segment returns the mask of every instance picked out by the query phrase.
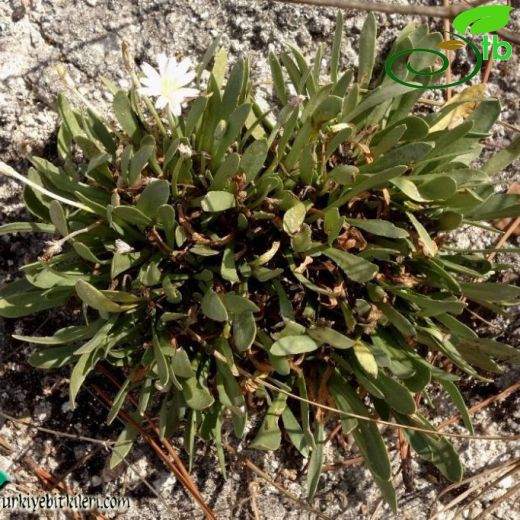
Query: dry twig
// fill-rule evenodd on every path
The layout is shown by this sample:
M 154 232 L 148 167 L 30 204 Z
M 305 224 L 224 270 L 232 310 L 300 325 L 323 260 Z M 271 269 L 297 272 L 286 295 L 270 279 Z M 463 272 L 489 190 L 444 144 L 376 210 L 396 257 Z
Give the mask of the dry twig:
M 368 2 L 361 0 L 270 0 L 292 4 L 306 4 L 318 7 L 333 7 L 343 9 L 349 9 L 387 13 L 391 14 L 416 15 L 425 16 L 435 18 L 443 18 L 452 19 L 461 12 L 470 8 L 462 4 L 456 4 L 448 7 L 434 6 L 426 6 L 422 4 L 411 5 L 391 4 L 375 2 Z M 506 29 L 503 29 L 497 32 L 501 37 L 510 42 L 516 44 L 520 44 L 520 34 L 514 31 Z M 474 8 L 474 5 L 469 6 Z

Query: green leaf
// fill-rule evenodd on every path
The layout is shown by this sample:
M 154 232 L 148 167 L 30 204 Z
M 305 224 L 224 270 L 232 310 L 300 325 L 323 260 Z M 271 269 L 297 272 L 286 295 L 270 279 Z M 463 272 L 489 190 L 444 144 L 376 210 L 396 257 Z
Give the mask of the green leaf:
M 175 244 L 175 231 L 177 224 L 175 218 L 175 211 L 172 205 L 165 204 L 157 207 L 157 223 L 163 230 L 166 236 L 166 242 L 169 247 L 174 248 Z
M 436 316 L 436 320 L 440 322 L 447 328 L 449 333 L 455 336 L 462 338 L 476 338 L 479 336 L 471 328 L 459 321 L 451 315 L 447 314 L 441 314 Z
M 92 336 L 101 327 L 101 321 L 97 320 L 88 325 L 80 326 L 70 326 L 60 329 L 52 336 L 36 336 L 14 335 L 12 337 L 17 340 L 35 344 L 48 345 L 61 345 L 78 341 Z
M 132 109 L 127 93 L 120 89 L 115 95 L 113 101 L 113 111 L 118 121 L 125 132 L 136 145 L 139 142 L 141 135 L 138 119 Z
M 222 295 L 222 301 L 226 308 L 229 313 L 238 314 L 245 312 L 254 313 L 259 312 L 260 310 L 257 305 L 247 298 L 242 296 L 230 293 L 226 293 Z
M 236 207 L 236 202 L 234 194 L 224 191 L 209 191 L 204 197 L 201 202 L 201 206 L 204 211 L 209 212 L 219 212 L 227 210 Z
M 462 214 L 452 211 L 446 211 L 441 214 L 437 222 L 439 230 L 444 231 L 452 231 L 457 229 L 461 226 L 463 219 Z
M 79 257 L 87 261 L 87 262 L 91 262 L 97 264 L 103 264 L 107 262 L 101 260 L 94 254 L 90 248 L 83 243 L 79 241 L 74 241 L 72 245 L 75 251 Z
M 209 99 L 205 96 L 200 96 L 191 103 L 191 107 L 188 113 L 185 124 L 185 134 L 188 138 L 194 132 L 206 108 Z
M 78 296 L 84 303 L 99 311 L 118 313 L 123 312 L 124 308 L 119 305 L 108 298 L 100 291 L 86 281 L 80 280 L 75 284 L 75 289 Z
M 486 221 L 496 219 L 520 216 L 520 197 L 516 194 L 510 194 L 496 193 L 487 198 L 485 201 L 475 207 L 472 207 L 468 209 L 464 208 L 461 211 L 466 217 Z M 446 204 L 450 203 L 450 199 Z
M 292 236 L 291 241 L 291 246 L 294 252 L 299 253 L 308 251 L 315 245 L 312 241 L 312 229 L 308 224 L 304 224 L 299 232 Z
M 406 230 L 396 226 L 390 222 L 378 219 L 365 219 L 345 218 L 346 222 L 353 226 L 357 227 L 375 235 L 391 238 L 405 238 L 409 236 L 408 232 Z
M 285 213 L 283 219 L 283 228 L 285 232 L 291 235 L 297 233 L 300 229 L 303 224 L 307 210 L 305 204 L 298 202 L 287 211 Z
M 422 197 L 426 200 L 434 201 L 447 199 L 455 195 L 457 188 L 457 184 L 451 177 L 439 175 L 436 178 L 419 185 L 418 189 Z
M 307 444 L 306 437 L 298 421 L 289 407 L 286 407 L 281 415 L 284 428 L 290 440 L 297 450 L 301 453 L 303 457 L 307 458 L 309 454 L 309 448 Z
M 216 173 L 210 186 L 210 190 L 214 191 L 221 190 L 225 190 L 229 185 L 232 178 L 237 174 L 239 167 L 240 162 L 240 158 L 238 154 L 234 153 L 227 156 L 218 169 Z
M 54 226 L 59 233 L 63 236 L 67 236 L 69 233 L 66 215 L 60 202 L 56 200 L 52 200 L 49 206 L 49 213 L 51 221 Z
M 406 387 L 385 374 L 383 371 L 379 371 L 377 378 L 375 382 L 379 389 L 383 392 L 385 401 L 395 410 L 406 415 L 413 415 L 416 411 L 416 407 L 415 400 Z
M 139 394 L 139 399 L 137 407 L 137 412 L 142 416 L 144 415 L 147 409 L 154 391 L 154 382 L 152 376 L 146 376 L 144 380 L 141 385 L 141 388 Z
M 246 175 L 246 184 L 253 182 L 264 165 L 267 157 L 268 149 L 268 145 L 265 139 L 255 141 L 245 149 L 244 153 L 240 161 L 240 168 Z
M 111 264 L 111 270 L 110 274 L 112 279 L 113 279 L 120 275 L 120 274 L 137 265 L 144 260 L 147 256 L 146 251 L 139 251 L 141 252 L 118 253 L 114 253 Z
M 283 72 L 279 61 L 275 53 L 271 51 L 269 54 L 269 63 L 271 70 L 271 74 L 273 81 L 273 87 L 275 94 L 283 106 L 287 105 L 288 99 L 284 81 Z
M 415 336 L 416 332 L 415 328 L 409 320 L 392 306 L 383 302 L 377 302 L 376 304 L 380 309 L 386 317 L 399 331 L 406 338 L 410 338 Z
M 407 170 L 407 166 L 398 166 L 379 172 L 377 174 L 363 175 L 359 175 L 355 183 L 349 191 L 344 195 L 343 195 L 333 202 L 329 207 L 340 207 L 360 193 L 381 187 L 393 179 L 402 175 Z
M 112 209 L 113 216 L 117 217 L 131 224 L 139 226 L 145 227 L 151 224 L 152 220 L 138 209 L 133 206 L 117 206 Z
M 377 20 L 375 16 L 372 12 L 369 12 L 366 18 L 362 28 L 360 37 L 359 56 L 358 82 L 362 88 L 367 87 L 370 81 L 375 61 L 377 26 Z
M 306 121 L 298 131 L 289 151 L 283 161 L 285 168 L 289 171 L 293 170 L 300 159 L 303 150 L 308 143 L 312 132 L 312 127 L 309 121 Z
M 195 375 L 193 370 L 188 356 L 185 350 L 181 348 L 177 348 L 174 353 L 171 359 L 171 366 L 175 375 L 182 378 L 191 378 Z
M 112 333 L 117 319 L 112 318 L 108 320 L 101 326 L 93 337 L 83 345 L 76 350 L 76 355 L 81 355 L 91 353 L 97 350 L 101 347 L 106 347 L 111 338 L 113 338 Z
M 80 126 L 78 122 L 77 115 L 72 109 L 69 101 L 64 94 L 60 93 L 57 97 L 57 109 L 61 119 L 64 125 L 67 129 L 70 135 L 74 137 L 74 136 L 83 134 L 83 131 Z
M 433 146 L 432 144 L 425 142 L 415 142 L 413 143 L 407 143 L 399 147 L 392 149 L 372 163 L 366 165 L 361 167 L 362 173 L 368 173 L 381 172 L 384 170 L 400 165 L 405 165 L 412 166 L 425 156 L 432 150 Z
M 154 356 L 157 366 L 157 371 L 161 385 L 164 387 L 166 387 L 169 381 L 169 368 L 164 351 L 159 339 L 156 331 L 152 328 L 153 339 L 152 343 Z
M 109 464 L 110 469 L 113 469 L 123 461 L 131 450 L 133 445 L 139 434 L 137 430 L 129 424 L 127 424 L 120 434 L 113 449 Z
M 433 257 L 437 254 L 438 250 L 437 244 L 433 241 L 428 232 L 412 213 L 406 212 L 409 219 L 416 230 L 419 236 L 420 243 L 423 248 L 423 250 L 429 257 Z
M 336 26 L 331 54 L 330 67 L 330 75 L 332 83 L 336 83 L 338 75 L 338 69 L 340 57 L 341 49 L 341 45 L 344 26 L 343 28 L 344 22 L 342 10 L 338 10 L 336 17 Z
M 520 363 L 520 349 L 511 346 L 488 338 L 463 338 L 456 344 L 457 348 L 460 346 L 468 350 L 494 357 L 509 363 Z
M 201 309 L 205 316 L 213 320 L 221 322 L 228 321 L 228 313 L 226 307 L 218 295 L 214 292 L 212 288 L 208 288 L 201 302 Z
M 314 111 L 312 115 L 312 121 L 315 127 L 323 123 L 328 122 L 334 119 L 340 113 L 342 108 L 343 102 L 342 98 L 332 95 L 330 95 L 320 103 Z
M 80 388 L 88 375 L 93 368 L 96 358 L 96 353 L 87 352 L 81 355 L 72 370 L 70 378 L 69 391 L 69 400 L 71 409 L 75 409 L 75 400 Z
M 319 326 L 321 327 L 312 327 L 307 329 L 306 333 L 317 342 L 321 344 L 327 344 L 335 348 L 342 349 L 347 349 L 352 347 L 355 343 L 355 341 L 329 327 Z
M 353 130 L 352 126 L 346 126 L 348 127 L 341 128 L 328 143 L 325 152 L 325 157 L 328 159 L 334 155 L 338 151 L 339 147 L 349 140 L 352 134 Z M 358 169 L 351 166 L 349 170 L 353 173 L 357 173 Z M 305 157 L 300 157 L 300 163 L 304 161 Z M 332 171 L 334 171 L 338 168 L 336 168 Z M 346 165 L 340 165 L 343 166 L 348 166 Z
M 233 143 L 239 135 L 244 125 L 251 110 L 251 104 L 245 103 L 235 109 L 227 121 L 227 126 L 224 134 L 216 152 L 214 155 L 214 160 L 216 164 L 219 164 L 226 151 Z
M 371 93 L 359 104 L 356 102 L 352 108 L 352 110 L 348 110 L 346 114 L 344 113 L 342 119 L 345 123 L 351 121 L 361 114 L 372 108 L 409 92 L 417 90 L 415 87 L 410 87 L 393 82 L 390 84 L 382 85 L 371 91 Z
M 90 160 L 94 159 L 98 157 L 104 153 L 104 152 L 100 145 L 95 141 L 85 137 L 82 135 L 77 135 L 74 139 L 86 158 Z M 94 167 L 89 173 L 95 169 Z
M 330 208 L 325 212 L 324 219 L 324 230 L 327 235 L 329 245 L 331 245 L 341 232 L 343 225 L 345 221 L 344 217 L 340 216 L 338 208 Z
M 345 273 L 351 280 L 361 283 L 367 282 L 373 278 L 378 271 L 378 266 L 360 257 L 350 253 L 333 248 L 328 248 L 323 250 L 323 254 L 335 262 Z
M 356 443 L 372 474 L 376 476 L 383 481 L 388 482 L 391 480 L 392 474 L 388 453 L 386 447 L 376 424 L 370 421 L 361 420 L 357 420 L 357 425 L 352 432 Z M 329 388 L 333 396 L 342 396 L 344 400 L 340 401 L 345 408 L 342 411 L 348 412 L 367 417 L 369 417 L 369 412 L 348 382 L 337 373 L 335 373 L 329 382 Z
M 221 39 L 221 33 L 216 38 L 215 37 L 209 46 L 206 50 L 200 62 L 196 67 L 197 74 L 196 79 L 197 85 L 199 84 L 203 71 L 207 68 L 210 62 L 214 57 Z M 217 59 L 215 56 L 215 60 Z
M 20 279 L 0 289 L 0 316 L 7 318 L 18 318 L 63 305 L 69 299 L 71 292 L 70 287 L 57 287 L 46 290 L 36 289 L 24 279 Z
M 96 113 L 89 108 L 87 108 L 87 112 L 88 116 L 86 119 L 86 123 L 94 137 L 101 143 L 105 149 L 110 155 L 114 156 L 116 152 L 117 146 L 113 138 L 111 133 L 108 129 L 105 123 L 100 119 Z
M 219 399 L 222 404 L 231 410 L 235 435 L 239 438 L 243 436 L 247 421 L 247 416 L 245 399 L 240 386 L 234 376 L 231 367 L 234 366 L 232 361 L 229 365 L 217 359 L 217 388 L 219 395 Z M 217 349 L 227 357 L 232 357 L 232 352 L 226 340 L 221 339 L 217 344 Z
M 35 368 L 48 369 L 59 368 L 68 365 L 77 360 L 77 356 L 75 354 L 76 346 L 71 346 L 50 348 L 40 349 L 31 354 L 28 359 L 29 364 Z
M 482 168 L 482 170 L 492 176 L 502 171 L 503 170 L 520 156 L 520 136 L 517 136 L 508 147 L 495 154 L 486 162 Z
M 50 224 L 30 222 L 13 222 L 0 226 L 0 236 L 5 234 L 16 233 L 30 233 L 37 232 L 53 234 L 56 233 L 55 225 Z
M 170 195 L 170 184 L 165 180 L 156 180 L 149 183 L 139 197 L 136 208 L 149 218 L 154 218 L 156 215 L 160 207 L 167 203 Z
M 417 452 L 420 457 L 433 463 L 446 478 L 452 481 L 460 481 L 462 477 L 463 471 L 462 465 L 455 450 L 450 442 L 446 438 L 431 435 L 418 431 L 404 429 L 406 434 L 413 449 Z M 397 421 L 402 424 L 423 428 L 435 431 L 435 428 L 423 417 L 419 413 L 412 418 L 395 413 Z
M 294 355 L 313 351 L 318 349 L 318 344 L 310 337 L 306 335 L 293 335 L 289 336 L 286 336 L 274 342 L 270 351 L 272 355 L 281 356 Z
M 340 97 L 345 98 L 347 91 L 348 87 L 349 87 L 352 80 L 354 74 L 352 69 L 347 69 L 341 76 L 337 82 L 333 89 L 332 94 Z M 343 108 L 342 113 L 343 115 Z
M 463 295 L 467 297 L 467 298 L 492 302 L 511 302 L 520 299 L 520 287 L 507 284 L 487 282 L 469 283 L 460 283 Z
M 372 376 L 377 377 L 378 373 L 378 365 L 376 360 L 368 345 L 358 340 L 354 344 L 352 349 L 356 359 L 365 372 Z
M 329 172 L 329 177 L 334 180 L 337 184 L 342 185 L 350 186 L 353 184 L 356 177 L 360 170 L 356 167 L 351 165 L 339 165 Z
M 190 248 L 190 252 L 196 255 L 201 256 L 213 256 L 218 255 L 221 253 L 218 251 L 210 248 L 204 245 L 198 244 Z M 182 228 L 177 228 L 180 229 Z
M 437 299 L 430 296 L 425 296 L 405 290 L 395 290 L 389 287 L 384 287 L 396 294 L 400 297 L 419 306 L 427 314 L 424 314 L 433 316 L 447 312 L 456 314 L 460 314 L 463 310 L 465 306 L 464 304 L 453 297 L 442 299 L 441 298 Z
M 162 272 L 159 268 L 160 257 L 156 259 L 153 259 L 141 267 L 138 278 L 141 283 L 146 287 L 152 287 L 160 284 L 162 276 Z
M 250 445 L 251 448 L 273 451 L 279 448 L 281 441 L 281 432 L 279 426 L 279 418 L 285 409 L 286 407 L 287 395 L 279 393 L 273 400 L 268 409 L 261 425 L 254 439 Z
M 226 48 L 221 48 L 215 53 L 214 63 L 212 71 L 214 77 L 219 89 L 221 88 L 224 78 L 227 67 L 227 58 L 228 52 Z
M 233 337 L 236 348 L 241 352 L 245 351 L 251 347 L 256 337 L 257 329 L 255 318 L 251 312 L 241 312 L 241 313 L 233 317 Z
M 470 432 L 473 436 L 475 433 L 469 412 L 463 398 L 461 393 L 457 386 L 451 381 L 441 379 L 440 382 L 443 387 L 450 396 L 459 412 L 460 413 L 466 428 Z
M 205 410 L 214 404 L 214 398 L 209 392 L 206 386 L 201 383 L 195 376 L 182 381 L 182 393 L 187 405 L 194 410 Z
M 137 408 L 137 412 L 142 416 L 144 415 L 147 409 L 154 391 L 154 379 L 150 376 L 146 376 L 142 384 L 139 395 L 139 399 Z
M 152 136 L 146 136 L 143 141 L 142 145 L 132 158 L 130 161 L 128 176 L 127 181 L 130 187 L 134 185 L 139 179 L 143 170 L 151 159 L 155 151 L 155 142 Z
M 233 283 L 241 282 L 236 268 L 233 249 L 231 247 L 227 247 L 224 251 L 223 256 L 221 268 L 221 276 L 226 280 Z
M 324 456 L 325 434 L 324 425 L 316 420 L 314 439 L 315 439 L 315 447 L 313 448 L 309 462 L 307 478 L 307 496 L 309 500 L 313 498 L 318 487 L 320 476 L 322 471 Z
M 109 412 L 107 416 L 107 424 L 111 424 L 118 415 L 125 401 L 130 390 L 131 378 L 127 377 L 114 398 L 112 405 Z
M 244 79 L 244 61 L 240 58 L 234 65 L 231 70 L 228 77 L 221 104 L 220 117 L 223 118 L 227 118 L 235 109 L 239 100 L 239 97 L 241 92 Z

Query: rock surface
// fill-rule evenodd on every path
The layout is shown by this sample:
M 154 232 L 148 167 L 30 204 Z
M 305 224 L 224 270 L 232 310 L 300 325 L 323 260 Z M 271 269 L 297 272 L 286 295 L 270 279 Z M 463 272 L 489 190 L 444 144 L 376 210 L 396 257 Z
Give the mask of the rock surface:
M 109 100 L 99 81 L 104 76 L 124 87 L 129 79 L 122 63 L 120 47 L 123 40 L 129 42 L 137 63 L 153 61 L 159 52 L 192 57 L 195 61 L 219 32 L 232 57 L 249 55 L 258 88 L 268 95 L 266 55 L 270 49 L 279 49 L 286 42 L 296 43 L 306 53 L 312 53 L 319 42 L 330 43 L 334 29 L 335 10 L 288 6 L 269 1 L 235 0 L 6 0 L 0 3 L 0 158 L 25 172 L 30 154 L 53 154 L 57 118 L 52 107 L 57 94 L 65 89 L 56 72 L 56 64 L 64 65 L 81 92 L 92 104 L 103 108 Z M 106 512 L 106 517 L 179 519 L 202 517 L 178 483 L 142 442 L 130 455 L 131 467 L 113 473 L 107 470 L 105 450 L 84 459 L 96 445 L 64 439 L 0 419 L 0 439 L 9 442 L 18 453 L 26 449 L 39 465 L 59 476 L 77 464 L 64 481 L 77 493 L 126 494 L 134 499 L 134 507 L 118 516 Z M 86 391 L 74 413 L 67 406 L 67 372 L 55 371 L 43 374 L 30 368 L 24 360 L 31 347 L 11 341 L 10 334 L 24 332 L 52 334 L 63 318 L 56 313 L 44 320 L 39 316 L 14 322 L 0 322 L 0 410 L 31 419 L 31 424 L 103 439 L 114 439 L 121 425 L 105 426 L 106 410 Z M 200 490 L 221 518 L 307 519 L 316 518 L 230 458 L 229 478 L 225 482 L 218 470 L 214 451 L 199 445 L 193 473 Z M 312 506 L 331 519 L 391 518 L 366 470 L 360 465 L 326 472 Z M 408 492 L 399 484 L 400 518 L 419 520 L 436 511 L 435 496 L 448 485 L 428 464 L 412 462 L 416 491 Z M 488 92 L 499 97 L 503 105 L 502 121 L 519 124 L 519 50 L 516 46 L 514 58 L 494 65 Z M 270 455 L 244 451 L 248 457 L 297 497 L 304 497 L 304 463 L 292 450 Z M 520 456 L 519 444 L 464 440 L 459 443 L 468 476 L 486 467 Z M 520 399 L 513 395 L 475 415 L 477 434 L 520 434 Z M 19 266 L 35 258 L 43 245 L 37 239 L 18 236 L 0 238 L 0 283 L 12 280 Z M 441 22 L 379 13 L 378 49 L 386 50 L 401 28 L 411 20 L 442 29 Z M 357 65 L 358 37 L 365 15 L 350 11 L 346 16 L 342 66 Z M 8 180 L 0 179 L 1 221 L 13 221 L 25 216 L 20 199 L 20 187 Z M 518 380 L 519 372 L 509 371 L 490 385 L 465 384 L 465 395 L 471 405 Z M 459 247 L 484 247 L 496 242 L 496 236 L 473 227 L 453 239 Z M 519 345 L 518 324 L 497 319 L 484 332 Z M 519 481 L 515 475 L 464 512 L 464 518 L 473 518 L 493 500 Z M 484 143 L 486 153 L 501 148 L 510 142 L 514 131 L 497 125 L 494 135 Z M 495 518 L 520 518 L 520 505 L 513 496 L 495 511 Z M 335 446 L 327 451 L 328 465 L 356 456 L 355 452 Z M 518 163 L 499 176 L 497 188 L 501 189 L 519 178 Z M 442 417 L 454 415 L 454 408 L 438 395 L 431 396 Z M 16 478 L 32 490 L 41 489 L 33 475 L 23 471 Z M 502 258 L 513 265 L 509 275 L 514 281 L 520 272 L 518 258 Z M 520 18 L 517 14 L 509 27 L 518 30 Z M 143 477 L 153 486 L 154 493 L 142 482 Z M 13 514 L 8 518 L 29 518 L 25 514 Z M 396 473 L 400 462 L 393 451 Z M 438 518 L 453 518 L 447 512 Z

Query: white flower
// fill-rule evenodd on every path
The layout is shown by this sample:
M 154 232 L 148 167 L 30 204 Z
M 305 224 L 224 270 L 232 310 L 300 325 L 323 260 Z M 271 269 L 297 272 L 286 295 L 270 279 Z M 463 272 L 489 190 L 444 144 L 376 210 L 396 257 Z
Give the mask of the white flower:
M 126 253 L 133 252 L 134 248 L 127 243 L 120 239 L 116 239 L 115 244 L 117 253 Z
M 178 150 L 181 157 L 190 158 L 191 158 L 192 154 L 192 150 L 188 145 L 181 143 L 180 143 L 178 147 Z
M 191 62 L 187 59 L 177 62 L 174 58 L 168 57 L 164 54 L 160 54 L 157 58 L 157 62 L 160 70 L 158 71 L 147 63 L 143 63 L 141 68 L 145 75 L 141 82 L 143 86 L 138 91 L 146 96 L 157 97 L 155 106 L 159 109 L 168 107 L 172 114 L 177 116 L 181 115 L 182 105 L 187 99 L 195 97 L 200 93 L 197 89 L 186 87 L 192 82 L 195 77 L 195 72 L 189 70 L 191 67 Z

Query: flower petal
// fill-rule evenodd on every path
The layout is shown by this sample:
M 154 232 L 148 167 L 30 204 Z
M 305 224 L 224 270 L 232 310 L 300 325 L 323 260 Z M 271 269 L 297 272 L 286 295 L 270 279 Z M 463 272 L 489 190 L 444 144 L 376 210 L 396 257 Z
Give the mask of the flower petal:
M 157 57 L 157 62 L 159 66 L 159 71 L 161 76 L 164 76 L 169 60 L 170 62 L 170 58 L 168 58 L 166 54 L 162 53 L 160 53 Z
M 141 69 L 145 75 L 145 76 L 146 77 L 142 79 L 160 80 L 160 75 L 158 71 L 148 63 L 144 62 L 143 62 L 141 66 Z
M 158 109 L 162 109 L 169 105 L 170 101 L 169 99 L 163 96 L 159 96 L 157 100 L 156 99 L 155 107 Z
M 179 62 L 177 67 L 180 74 L 186 74 L 189 69 L 192 68 L 192 63 L 190 59 L 188 58 L 184 58 Z
M 197 74 L 193 71 L 192 71 L 182 75 L 182 78 L 180 82 L 180 85 L 184 86 L 192 82 L 196 75 Z
M 197 97 L 198 96 L 200 92 L 198 89 L 192 88 L 178 88 L 175 93 L 176 97 L 182 98 L 184 99 Z
M 138 92 L 143 95 L 148 96 L 159 96 L 161 93 L 161 89 L 153 86 L 143 86 L 138 89 Z
M 180 103 L 169 103 L 169 108 L 173 115 L 176 116 L 180 116 L 182 112 L 182 107 Z

